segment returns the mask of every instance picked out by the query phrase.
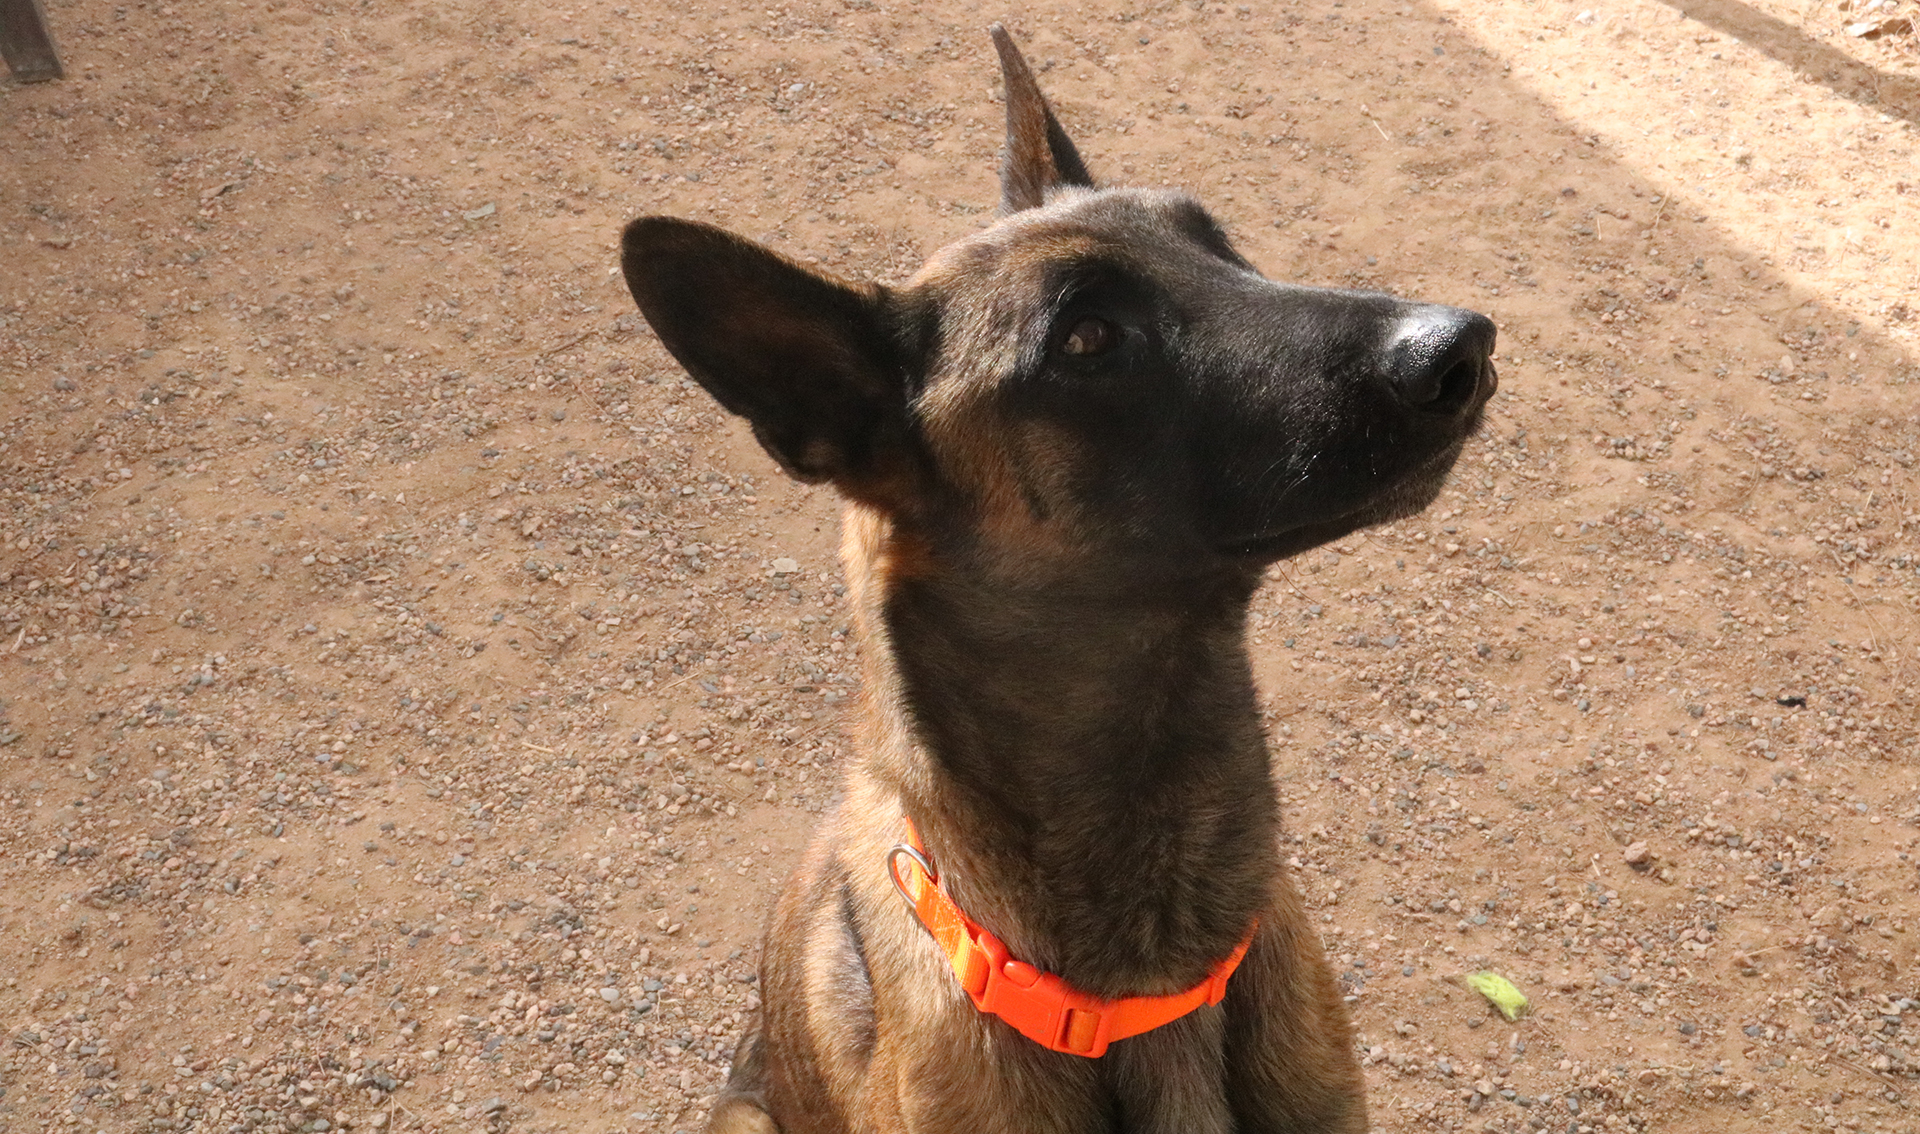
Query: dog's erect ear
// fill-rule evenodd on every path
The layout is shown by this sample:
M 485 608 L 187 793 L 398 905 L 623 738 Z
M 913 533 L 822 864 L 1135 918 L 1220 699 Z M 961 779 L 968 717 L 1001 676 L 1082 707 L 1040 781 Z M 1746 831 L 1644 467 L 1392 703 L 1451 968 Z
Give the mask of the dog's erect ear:
M 831 481 L 857 499 L 872 499 L 898 462 L 905 397 L 895 350 L 886 332 L 886 293 L 878 287 L 857 288 L 816 274 L 755 243 L 712 226 L 666 217 L 645 217 L 631 222 L 623 236 L 622 267 L 633 298 L 668 350 L 721 405 L 747 419 L 761 444 L 792 476 L 807 482 Z
M 1063 185 L 1091 187 L 1095 184 L 1074 146 L 1054 116 L 1025 59 L 1004 27 L 996 22 L 990 29 L 1003 72 L 1007 117 L 1006 146 L 1001 169 L 1002 197 L 1001 212 L 1007 214 L 1042 205 L 1048 189 Z

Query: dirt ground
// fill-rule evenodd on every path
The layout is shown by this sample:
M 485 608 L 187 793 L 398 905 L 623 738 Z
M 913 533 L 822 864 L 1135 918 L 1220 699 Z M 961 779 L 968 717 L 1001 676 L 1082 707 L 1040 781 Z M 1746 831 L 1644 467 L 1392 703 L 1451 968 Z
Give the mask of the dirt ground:
M 1098 176 L 1197 189 L 1270 275 L 1473 306 L 1500 323 L 1502 390 L 1446 495 L 1426 515 L 1288 562 L 1256 602 L 1252 630 L 1295 863 L 1354 1007 L 1379 1130 L 1915 1130 L 1920 1124 L 1920 830 L 1920 513 L 1911 472 L 1920 450 L 1920 73 L 1913 0 L 1305 1 L 1296 5 L 814 2 L 732 5 L 48 0 L 71 77 L 0 94 L 0 1132 L 307 1130 L 675 1131 L 696 1128 L 756 999 L 751 975 L 760 914 L 834 789 L 853 677 L 830 494 L 794 485 L 673 366 L 636 317 L 613 264 L 619 226 L 647 211 L 710 219 L 846 274 L 894 278 L 991 216 L 1001 111 L 985 24 L 1009 20 Z M 1509 1024 L 1460 982 L 1480 968 L 1503 972 L 1532 997 L 1533 1014 Z

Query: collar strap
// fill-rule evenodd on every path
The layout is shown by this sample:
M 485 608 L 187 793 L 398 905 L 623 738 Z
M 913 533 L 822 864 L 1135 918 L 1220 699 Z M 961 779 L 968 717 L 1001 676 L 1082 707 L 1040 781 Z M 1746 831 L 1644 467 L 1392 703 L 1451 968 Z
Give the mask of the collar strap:
M 1147 1032 L 1224 998 L 1227 980 L 1241 962 L 1251 942 L 1257 921 L 1239 945 L 1197 986 L 1174 994 L 1104 1000 L 1072 988 L 1062 978 L 1011 957 L 1004 943 L 969 918 L 947 894 L 911 820 L 904 819 L 907 841 L 891 848 L 886 860 L 893 882 L 949 962 L 963 989 L 979 1011 L 997 1016 L 1031 1040 L 1051 1050 L 1090 1058 L 1102 1057 L 1111 1042 Z

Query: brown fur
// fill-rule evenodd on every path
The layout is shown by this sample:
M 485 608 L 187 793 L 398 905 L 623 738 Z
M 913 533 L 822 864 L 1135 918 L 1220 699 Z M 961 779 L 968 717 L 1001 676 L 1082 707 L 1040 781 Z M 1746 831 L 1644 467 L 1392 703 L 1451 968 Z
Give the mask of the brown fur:
M 1372 295 L 1291 288 L 1260 281 L 1196 204 L 1179 195 L 1096 190 L 1009 39 L 995 29 L 1008 84 L 1009 141 L 1002 222 L 941 252 L 900 290 L 840 284 L 706 226 L 648 217 L 628 228 L 624 263 L 637 301 L 675 356 L 799 478 L 831 481 L 850 498 L 843 553 L 865 666 L 860 755 L 847 771 L 845 799 L 780 897 L 765 938 L 762 1015 L 710 1120 L 717 1134 L 897 1132 L 1013 1133 L 1358 1131 L 1366 1126 L 1362 1087 L 1342 998 L 1281 858 L 1275 794 L 1243 637 L 1244 614 L 1265 564 L 1430 501 L 1492 390 L 1492 326 L 1479 316 Z M 910 814 L 956 902 L 1022 958 L 1099 997 L 1155 995 L 1192 987 L 1259 924 L 1223 1003 L 1115 1045 L 1098 1061 L 1047 1051 L 975 1009 L 886 874 Z

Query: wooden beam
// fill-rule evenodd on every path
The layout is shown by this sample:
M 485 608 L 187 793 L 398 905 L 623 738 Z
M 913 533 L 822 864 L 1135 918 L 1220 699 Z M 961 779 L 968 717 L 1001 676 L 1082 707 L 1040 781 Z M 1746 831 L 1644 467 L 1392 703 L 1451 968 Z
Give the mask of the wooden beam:
M 0 54 L 16 78 L 22 82 L 36 82 L 64 78 L 64 73 L 41 0 L 0 0 Z

